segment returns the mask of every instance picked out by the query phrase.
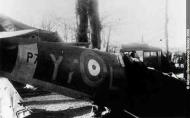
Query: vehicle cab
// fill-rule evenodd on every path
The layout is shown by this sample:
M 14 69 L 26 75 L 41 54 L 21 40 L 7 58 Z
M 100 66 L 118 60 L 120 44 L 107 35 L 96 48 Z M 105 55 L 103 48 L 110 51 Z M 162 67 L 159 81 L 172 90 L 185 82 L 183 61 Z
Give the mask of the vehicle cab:
M 147 44 L 131 43 L 133 44 L 129 44 L 123 45 L 121 47 L 120 53 L 121 52 L 126 55 L 131 56 L 129 55 L 132 55 L 130 54 L 135 52 L 136 54 L 136 58 L 137 58 L 147 66 L 150 67 L 154 68 L 158 70 L 161 70 L 161 61 L 162 51 L 161 49 L 156 47 L 150 46 Z

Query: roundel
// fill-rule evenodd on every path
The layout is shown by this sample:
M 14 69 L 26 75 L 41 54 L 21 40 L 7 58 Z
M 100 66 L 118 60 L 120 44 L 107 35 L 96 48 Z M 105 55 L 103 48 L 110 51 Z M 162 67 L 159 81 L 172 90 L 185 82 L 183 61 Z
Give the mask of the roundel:
M 99 85 L 104 81 L 107 71 L 106 65 L 105 65 L 104 61 L 99 55 L 92 51 L 85 51 L 81 53 L 80 60 L 80 69 L 83 81 L 89 86 L 94 87 L 98 86 Z

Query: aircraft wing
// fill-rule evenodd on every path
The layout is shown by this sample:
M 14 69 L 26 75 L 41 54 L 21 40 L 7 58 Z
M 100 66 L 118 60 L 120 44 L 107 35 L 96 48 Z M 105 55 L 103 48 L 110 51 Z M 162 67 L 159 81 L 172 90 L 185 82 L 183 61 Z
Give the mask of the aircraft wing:
M 56 92 L 64 95 L 67 96 L 75 98 L 89 98 L 91 97 L 87 94 L 79 91 L 64 87 L 64 86 L 57 85 L 52 83 L 48 83 L 35 78 L 27 78 L 29 79 L 21 78 L 16 78 L 10 73 L 2 71 L 0 71 L 0 75 L 4 77 L 9 78 L 10 80 L 18 82 L 24 84 L 28 84 L 38 87 L 43 90 L 46 91 Z
M 36 29 L 34 27 L 30 26 L 15 20 L 4 15 L 0 15 L 0 32 L 5 31 L 16 31 L 21 30 L 32 29 Z
M 0 32 L 0 39 L 6 38 L 10 38 L 24 35 L 31 33 L 37 30 L 35 29 L 30 29 L 26 30 L 15 31 L 7 32 Z

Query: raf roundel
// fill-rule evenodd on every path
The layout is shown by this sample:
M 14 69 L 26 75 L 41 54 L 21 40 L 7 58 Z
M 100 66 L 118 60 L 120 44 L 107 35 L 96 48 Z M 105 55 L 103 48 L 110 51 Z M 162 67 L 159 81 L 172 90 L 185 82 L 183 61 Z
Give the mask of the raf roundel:
M 100 67 L 99 63 L 95 60 L 94 59 L 90 59 L 88 62 L 88 69 L 89 73 L 93 76 L 98 76 L 98 75 L 100 72 Z
M 85 51 L 81 53 L 80 60 L 80 69 L 83 81 L 84 81 L 84 83 L 91 87 L 96 87 L 100 85 L 105 79 L 105 77 L 107 72 L 106 63 L 105 65 L 104 61 L 99 55 L 92 51 Z

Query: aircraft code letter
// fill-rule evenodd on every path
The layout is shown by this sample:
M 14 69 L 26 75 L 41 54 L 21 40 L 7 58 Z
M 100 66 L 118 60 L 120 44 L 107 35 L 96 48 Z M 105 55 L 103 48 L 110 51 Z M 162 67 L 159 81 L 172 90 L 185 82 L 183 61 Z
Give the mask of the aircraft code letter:
M 29 63 L 30 59 L 34 58 L 35 57 L 37 58 L 34 60 L 34 64 L 38 63 L 37 62 L 37 60 L 38 54 L 34 54 L 31 52 L 27 52 L 27 63 Z
M 29 59 L 33 58 L 33 54 L 30 52 L 28 52 L 27 55 L 27 64 L 29 61 Z
M 55 80 L 57 76 L 58 68 L 61 62 L 62 62 L 63 56 L 59 56 L 57 60 L 56 59 L 54 55 L 52 54 L 50 54 L 50 56 L 52 60 L 54 63 L 54 68 L 53 73 L 52 80 Z

